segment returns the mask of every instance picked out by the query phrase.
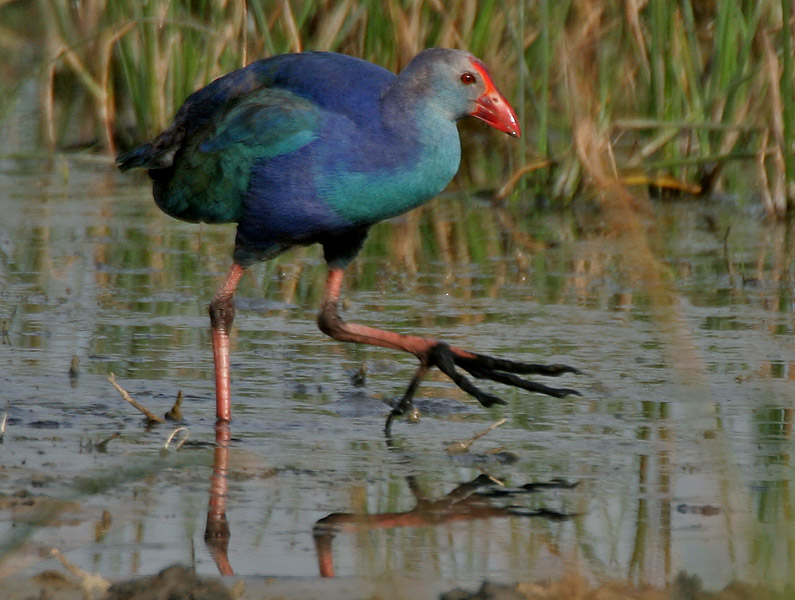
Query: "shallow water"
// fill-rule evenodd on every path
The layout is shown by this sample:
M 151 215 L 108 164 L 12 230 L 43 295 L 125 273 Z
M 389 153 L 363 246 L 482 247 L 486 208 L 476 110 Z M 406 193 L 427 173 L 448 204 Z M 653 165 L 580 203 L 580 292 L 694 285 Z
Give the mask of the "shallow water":
M 503 213 L 465 194 L 449 194 L 411 215 L 377 227 L 346 280 L 344 314 L 349 320 L 433 336 L 479 351 L 534 362 L 566 362 L 584 373 L 545 382 L 575 387 L 584 394 L 559 400 L 484 383 L 509 405 L 486 411 L 435 372 L 419 390 L 420 424 L 396 422 L 389 445 L 382 432 L 388 402 L 400 396 L 414 370 L 414 359 L 385 350 L 342 345 L 321 335 L 314 323 L 326 271 L 318 248 L 298 249 L 247 274 L 239 289 L 233 344 L 233 417 L 228 457 L 216 453 L 207 302 L 228 268 L 234 229 L 196 226 L 172 221 L 153 206 L 146 178 L 116 174 L 110 165 L 59 157 L 52 162 L 1 160 L 0 170 L 0 321 L 4 321 L 0 360 L 1 401 L 9 402 L 8 425 L 0 452 L 2 574 L 31 574 L 56 566 L 45 550 L 55 545 L 78 566 L 112 579 L 152 573 L 176 561 L 195 565 L 198 573 L 310 578 L 322 571 L 395 585 L 407 579 L 475 588 L 482 581 L 534 581 L 578 573 L 593 581 L 616 579 L 664 587 L 682 571 L 699 577 L 707 589 L 721 589 L 734 579 L 781 589 L 794 583 L 795 519 L 793 515 L 792 418 L 795 371 L 795 229 L 766 223 L 727 200 L 660 204 L 644 219 L 640 241 L 603 233 L 599 215 L 514 208 Z M 149 428 L 107 381 L 111 371 L 133 397 L 162 414 L 182 389 L 189 441 L 179 452 L 160 453 L 172 425 Z M 204 543 L 214 463 L 229 468 L 225 501 L 230 537 L 226 551 Z M 467 439 L 503 416 L 508 421 L 459 457 L 446 454 L 447 444 Z M 520 493 L 521 485 L 558 480 L 576 484 Z M 505 484 L 505 491 L 481 480 L 476 490 L 459 487 L 485 473 Z M 538 251 L 516 231 L 556 244 Z M 336 513 L 336 529 L 315 528 L 316 522 Z M 366 386 L 355 386 L 351 377 L 366 363 Z M 80 361 L 77 378 L 68 376 L 73 355 Z M 102 450 L 92 444 L 118 433 Z

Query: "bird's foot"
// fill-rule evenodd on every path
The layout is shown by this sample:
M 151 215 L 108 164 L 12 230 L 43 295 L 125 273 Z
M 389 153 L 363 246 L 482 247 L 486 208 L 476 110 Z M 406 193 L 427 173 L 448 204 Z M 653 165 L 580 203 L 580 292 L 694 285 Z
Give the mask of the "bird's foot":
M 413 398 L 421 380 L 429 368 L 436 366 L 461 389 L 477 399 L 485 407 L 490 407 L 498 404 L 505 405 L 505 401 L 494 395 L 483 391 L 471 383 L 469 379 L 458 371 L 457 366 L 478 379 L 489 379 L 493 381 L 558 398 L 580 394 L 577 390 L 566 388 L 555 388 L 518 376 L 529 375 L 558 376 L 569 373 L 580 374 L 579 370 L 573 367 L 561 364 L 540 364 L 509 360 L 471 352 L 450 346 L 446 343 L 438 342 L 431 346 L 428 352 L 420 357 L 421 365 L 401 399 L 388 415 L 385 425 L 385 434 L 390 435 L 392 421 L 407 412 L 413 403 Z

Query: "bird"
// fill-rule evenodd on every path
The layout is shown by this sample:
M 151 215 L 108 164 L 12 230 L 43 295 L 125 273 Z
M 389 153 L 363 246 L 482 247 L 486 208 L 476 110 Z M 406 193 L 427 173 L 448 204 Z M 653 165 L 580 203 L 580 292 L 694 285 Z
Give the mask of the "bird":
M 222 76 L 190 95 L 176 113 L 172 123 L 151 141 L 116 157 L 118 169 L 147 168 L 156 205 L 170 216 L 187 222 L 237 223 L 232 265 L 209 305 L 215 373 L 217 423 L 231 421 L 230 334 L 235 315 L 234 294 L 241 277 L 253 264 L 272 258 L 296 246 L 321 244 L 328 272 L 317 323 L 320 330 L 335 340 L 383 347 L 413 354 L 420 363 L 401 399 L 393 404 L 383 429 L 390 435 L 393 420 L 409 411 L 420 381 L 435 366 L 485 407 L 506 403 L 500 398 L 475 386 L 460 370 L 476 377 L 556 397 L 579 393 L 573 389 L 551 387 L 519 376 L 532 374 L 552 376 L 580 372 L 568 365 L 527 363 L 479 354 L 433 338 L 402 334 L 346 321 L 338 313 L 344 270 L 362 248 L 371 226 L 424 204 L 445 189 L 459 169 L 461 149 L 457 120 L 471 116 L 516 139 L 522 134 L 516 114 L 482 61 L 465 50 L 430 48 L 418 53 L 398 75 L 369 61 L 338 53 L 313 51 L 271 56 Z

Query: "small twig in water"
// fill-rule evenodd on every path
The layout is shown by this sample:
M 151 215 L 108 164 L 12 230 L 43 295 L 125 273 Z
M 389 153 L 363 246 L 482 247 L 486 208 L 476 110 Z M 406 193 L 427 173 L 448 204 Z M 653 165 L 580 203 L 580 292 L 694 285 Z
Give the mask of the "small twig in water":
M 95 592 L 99 596 L 104 595 L 110 587 L 111 583 L 99 575 L 86 572 L 66 559 L 58 549 L 52 547 L 51 554 L 56 557 L 69 572 L 78 579 L 85 597 L 92 600 Z
M 10 410 L 10 401 L 7 401 L 6 405 L 6 409 L 1 423 L 0 424 L 0 443 L 4 442 L 3 441 L 6 430 L 9 410 Z
M 124 399 L 143 414 L 144 414 L 148 421 L 158 423 L 165 423 L 164 419 L 156 415 L 132 398 L 129 393 L 116 382 L 114 373 L 110 373 L 108 379 Z
M 103 453 L 107 452 L 107 446 L 109 442 L 121 436 L 120 432 L 115 432 L 110 436 L 94 443 L 90 438 L 84 443 L 82 439 L 80 441 L 80 452 L 86 452 L 90 453 L 95 451 L 99 453 Z
M 165 419 L 171 421 L 181 421 L 183 416 L 181 410 L 181 406 L 183 399 L 183 393 L 179 389 L 177 397 L 172 407 L 165 415 Z
M 484 475 L 492 482 L 497 485 L 501 487 L 505 487 L 505 483 L 501 480 L 498 479 L 491 475 L 483 469 L 479 467 L 478 466 L 478 470 Z
M 174 449 L 174 451 L 178 451 L 188 438 L 189 436 L 189 429 L 185 427 L 180 427 L 175 429 L 174 429 L 168 437 L 164 445 L 163 450 L 168 450 L 171 443 L 178 433 L 184 432 L 184 434 Z
M 486 435 L 496 428 L 502 425 L 506 422 L 505 417 L 499 421 L 491 425 L 468 440 L 463 442 L 455 442 L 449 445 L 446 450 L 449 455 L 457 455 L 466 453 L 474 442 L 478 439 Z
M 8 319 L 5 319 L 0 322 L 0 337 L 2 340 L 2 344 L 7 345 L 12 345 L 11 340 L 9 334 L 10 323 L 12 322 L 14 317 L 17 310 L 17 306 L 14 306 L 10 315 Z
M 94 444 L 94 446 L 98 452 L 102 453 L 107 452 L 107 446 L 109 442 L 121 436 L 119 432 L 115 432 L 110 436 L 99 441 Z
M 366 387 L 367 370 L 367 366 L 366 362 L 363 362 L 359 369 L 351 376 L 351 382 L 354 387 Z
M 76 354 L 71 357 L 70 366 L 68 371 L 68 375 L 73 386 L 75 385 L 79 376 L 79 358 Z
M 729 247 L 729 235 L 731 230 L 731 226 L 728 226 L 723 237 L 723 257 L 725 265 L 729 278 L 730 287 L 734 287 L 736 275 L 733 268 Z

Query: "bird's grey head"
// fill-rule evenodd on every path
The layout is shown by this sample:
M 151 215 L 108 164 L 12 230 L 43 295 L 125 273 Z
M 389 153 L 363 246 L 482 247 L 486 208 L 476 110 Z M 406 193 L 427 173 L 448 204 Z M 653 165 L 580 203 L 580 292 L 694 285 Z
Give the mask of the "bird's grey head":
M 520 133 L 515 113 L 508 102 L 497 89 L 486 66 L 469 52 L 451 49 L 432 48 L 419 53 L 399 75 L 404 101 L 424 101 L 453 121 L 470 115 L 482 119 L 493 127 L 517 137 Z

